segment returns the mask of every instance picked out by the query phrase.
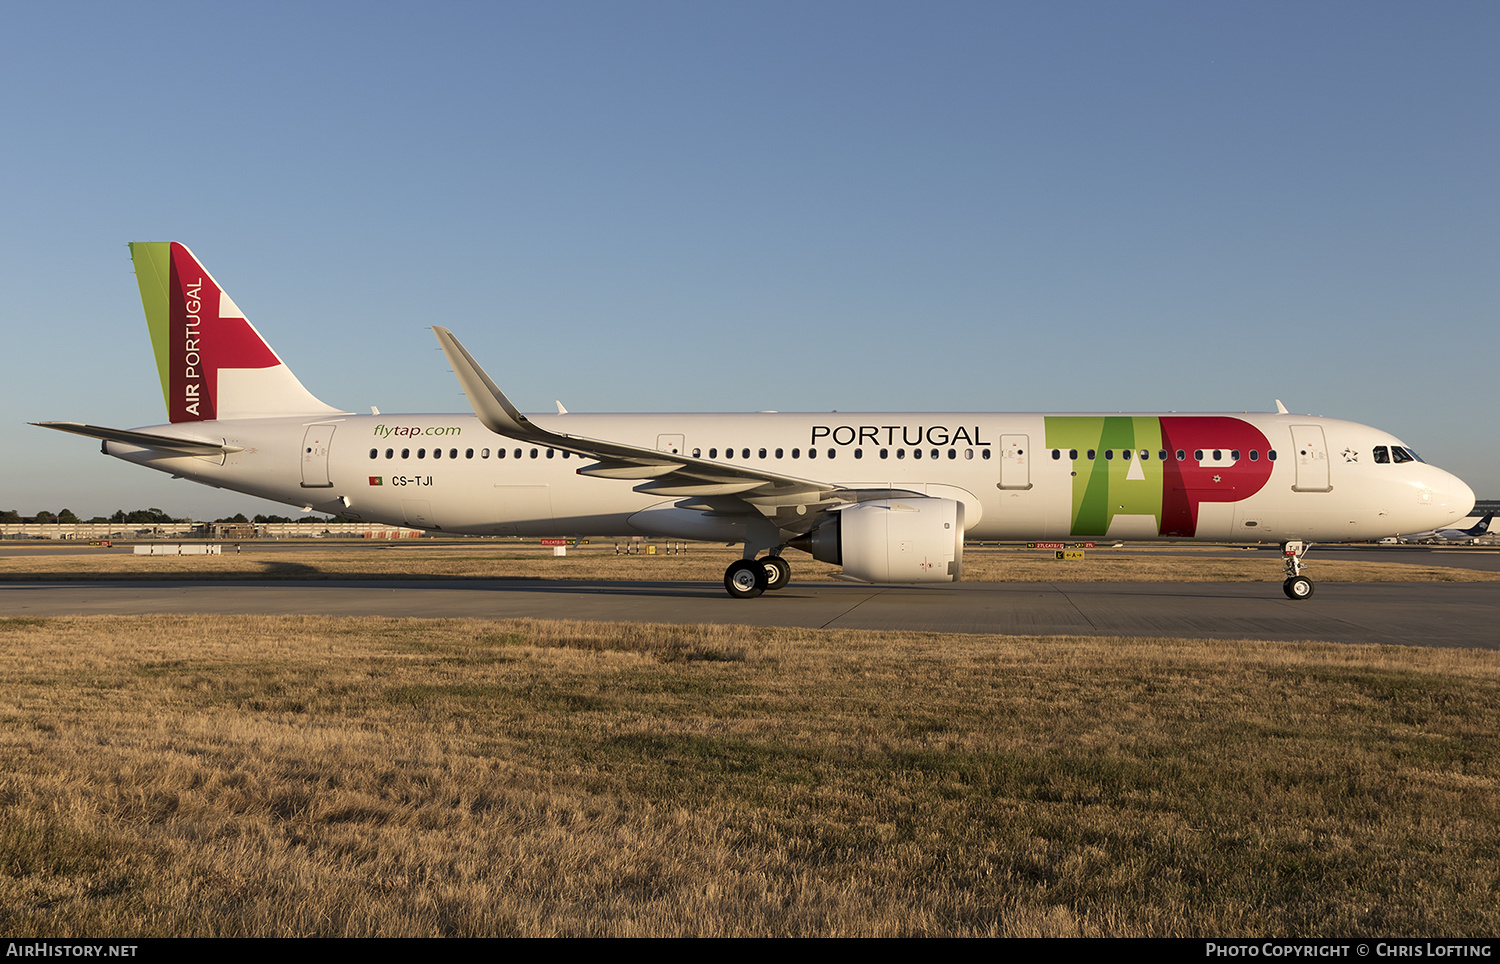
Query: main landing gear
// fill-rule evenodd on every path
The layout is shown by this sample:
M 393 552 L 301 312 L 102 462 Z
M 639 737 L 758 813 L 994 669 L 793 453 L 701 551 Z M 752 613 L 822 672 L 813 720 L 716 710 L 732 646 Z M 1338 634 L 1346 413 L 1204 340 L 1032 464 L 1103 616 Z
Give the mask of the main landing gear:
M 1301 573 L 1305 565 L 1301 560 L 1311 545 L 1300 541 L 1290 541 L 1282 545 L 1285 560 L 1284 569 L 1287 576 L 1283 584 L 1283 592 L 1289 599 L 1302 600 L 1311 596 L 1314 588 L 1312 581 Z
M 789 584 L 791 577 L 791 566 L 778 555 L 767 555 L 757 560 L 741 559 L 731 564 L 725 572 L 724 583 L 730 596 L 737 599 L 755 598 L 767 591 L 779 590 Z

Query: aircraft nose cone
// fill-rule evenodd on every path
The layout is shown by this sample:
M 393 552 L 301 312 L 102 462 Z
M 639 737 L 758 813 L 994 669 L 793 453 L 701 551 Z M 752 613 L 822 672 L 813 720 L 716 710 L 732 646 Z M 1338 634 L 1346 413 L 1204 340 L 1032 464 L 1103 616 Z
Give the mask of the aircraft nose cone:
M 1441 472 L 1442 477 L 1433 487 L 1433 508 L 1443 510 L 1450 515 L 1450 521 L 1457 521 L 1469 516 L 1477 500 L 1472 489 L 1460 479 L 1448 472 Z

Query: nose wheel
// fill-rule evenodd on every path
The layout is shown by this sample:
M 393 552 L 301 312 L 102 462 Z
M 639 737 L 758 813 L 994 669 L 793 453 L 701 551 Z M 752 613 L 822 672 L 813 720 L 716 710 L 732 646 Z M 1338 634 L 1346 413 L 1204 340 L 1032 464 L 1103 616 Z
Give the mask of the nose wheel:
M 1283 545 L 1285 580 L 1283 584 L 1283 592 L 1289 599 L 1298 600 L 1309 598 L 1313 593 L 1313 582 L 1301 572 L 1306 565 L 1301 561 L 1311 545 L 1300 541 L 1289 541 Z

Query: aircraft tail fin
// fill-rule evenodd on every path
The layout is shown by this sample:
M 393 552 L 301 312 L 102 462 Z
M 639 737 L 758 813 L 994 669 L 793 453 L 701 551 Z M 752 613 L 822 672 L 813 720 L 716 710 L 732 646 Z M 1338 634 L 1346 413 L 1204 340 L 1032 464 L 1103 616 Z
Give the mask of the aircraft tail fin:
M 170 422 L 303 415 L 321 416 L 341 413 L 307 391 L 185 245 L 174 242 L 135 242 L 130 247 Z

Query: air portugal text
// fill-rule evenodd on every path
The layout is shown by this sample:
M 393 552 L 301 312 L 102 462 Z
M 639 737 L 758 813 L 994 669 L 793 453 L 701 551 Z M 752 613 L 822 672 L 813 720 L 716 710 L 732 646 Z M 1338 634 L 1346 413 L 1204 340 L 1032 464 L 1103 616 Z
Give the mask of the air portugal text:
M 953 445 L 990 446 L 992 442 L 982 439 L 979 426 L 961 426 L 954 428 L 943 425 L 863 425 L 859 426 L 845 425 L 836 426 L 816 425 L 811 428 L 810 444 L 816 445 L 825 440 L 841 446 L 859 444 L 914 447 L 923 445 L 940 446 Z
M 201 364 L 200 345 L 202 293 L 203 280 L 199 278 L 196 282 L 185 282 L 184 327 L 182 379 L 183 396 L 182 400 L 183 410 L 196 418 L 200 415 Z

